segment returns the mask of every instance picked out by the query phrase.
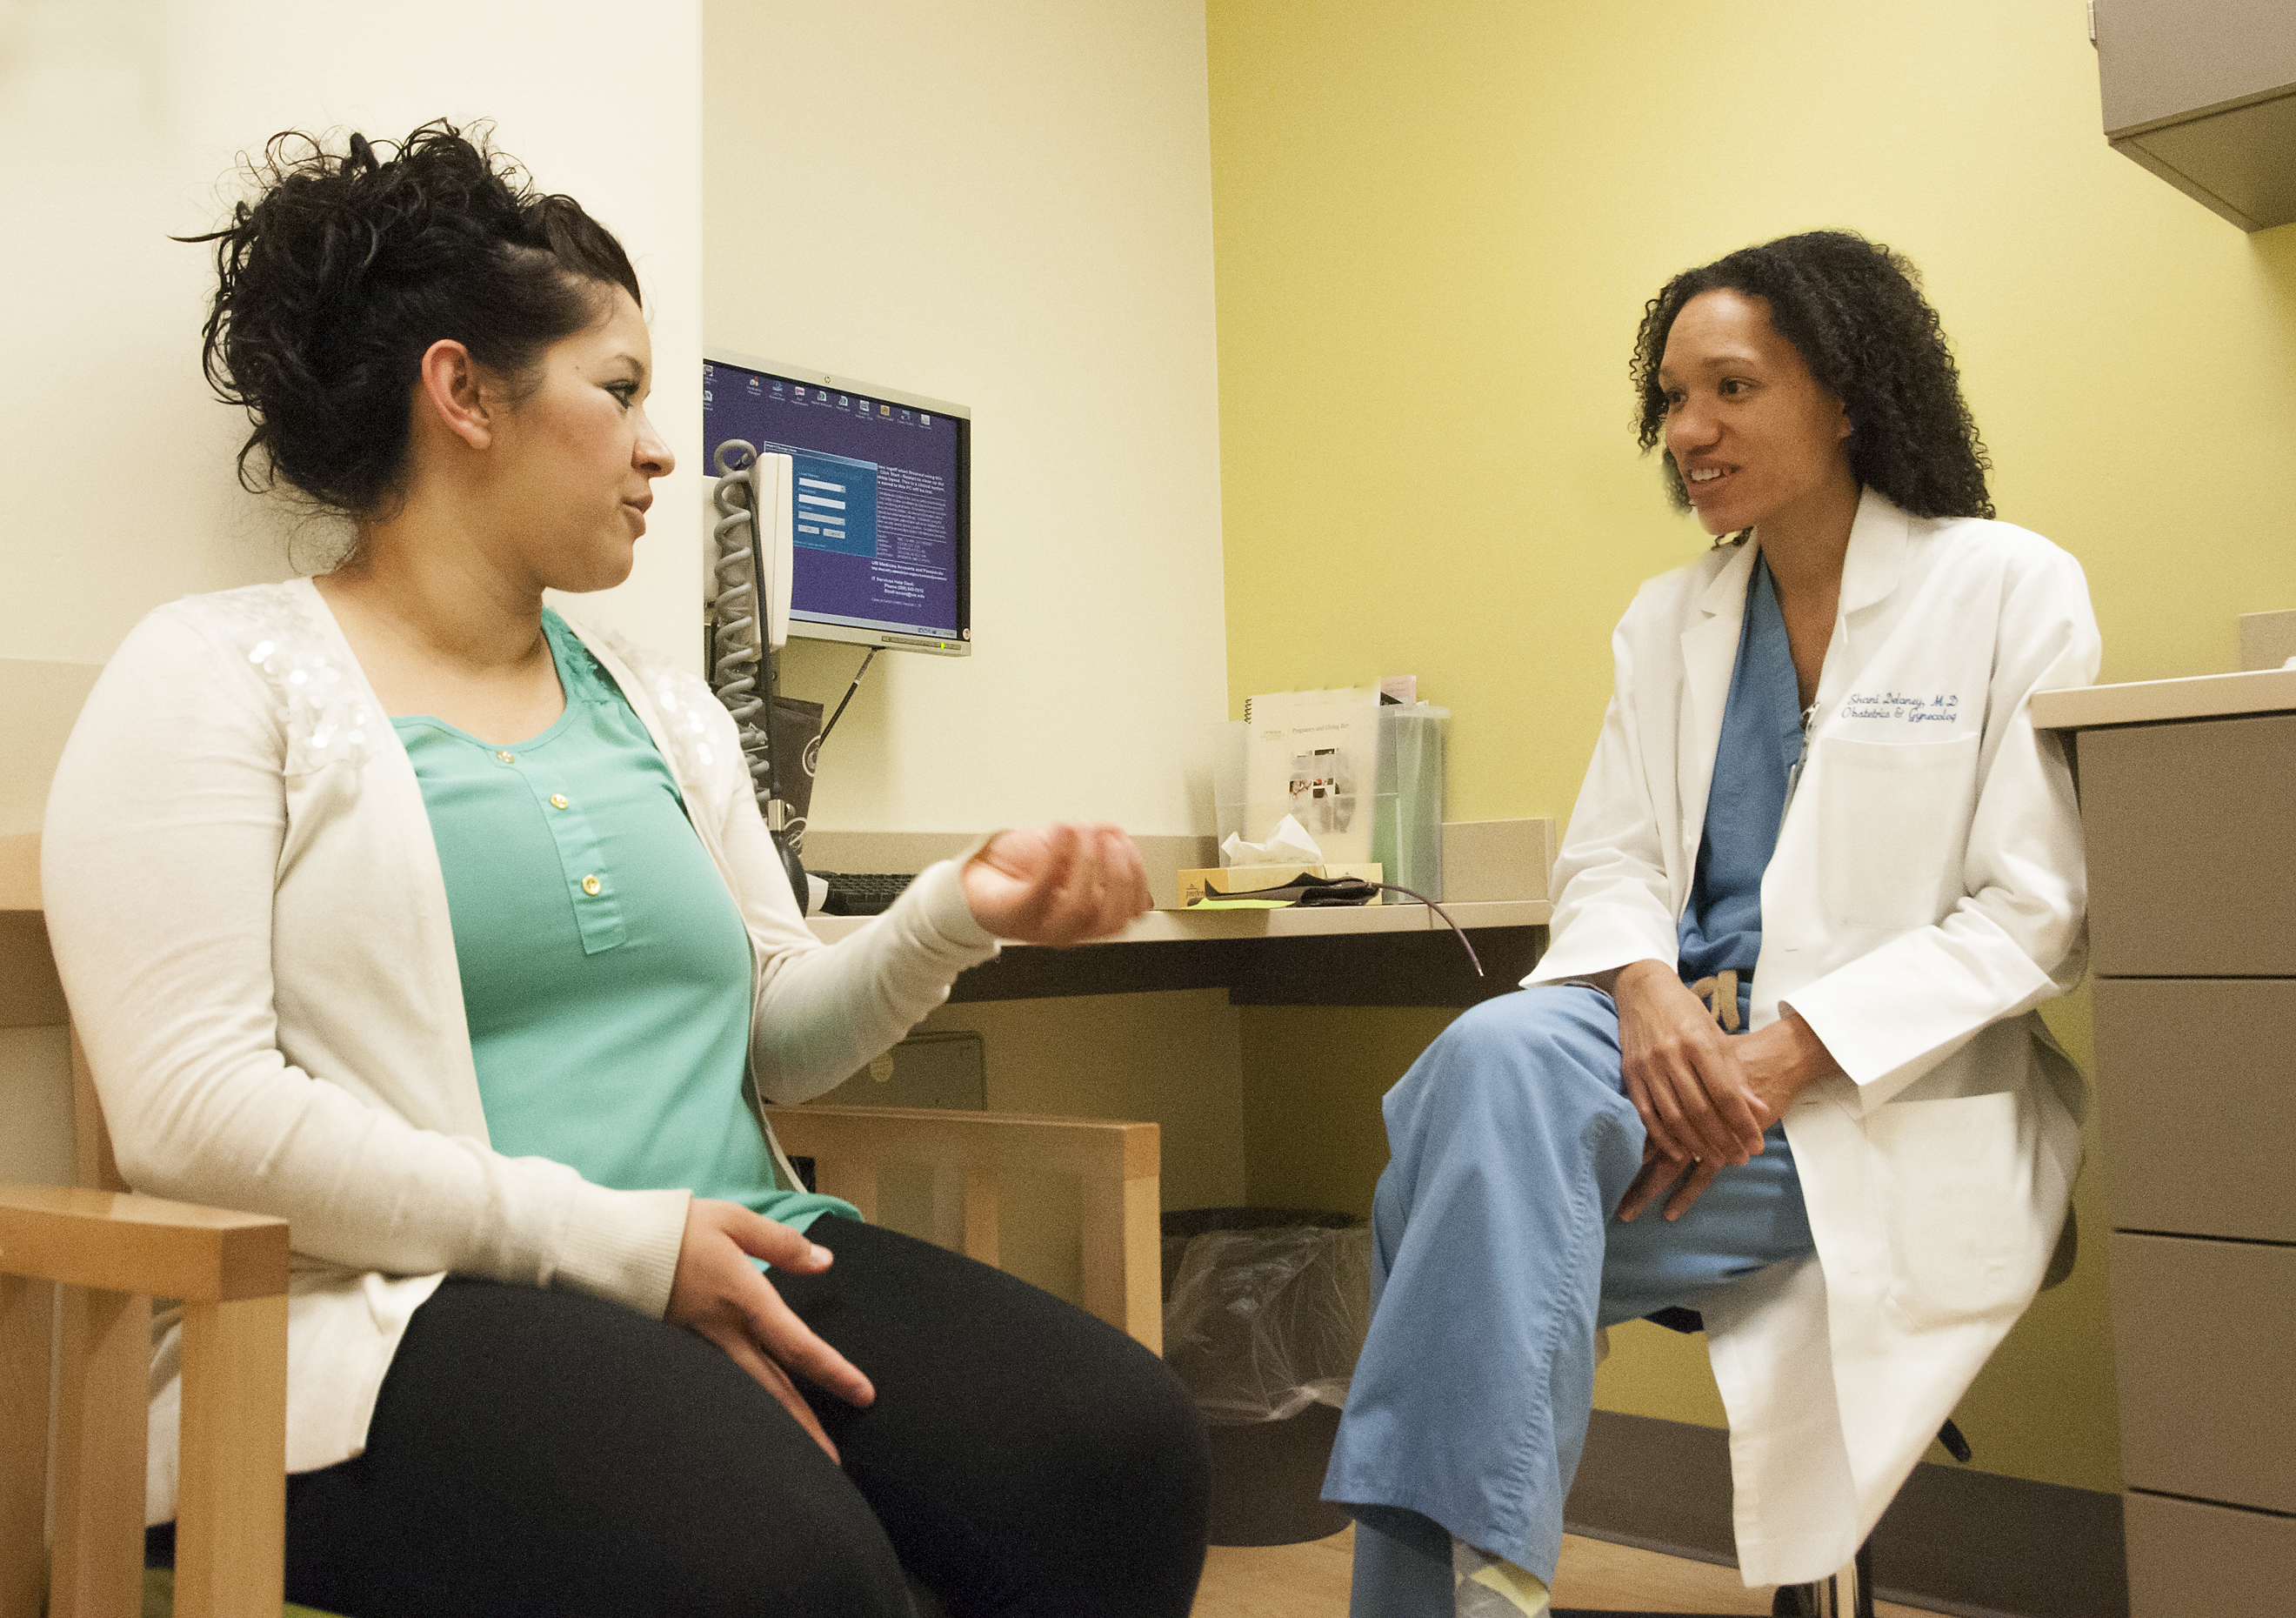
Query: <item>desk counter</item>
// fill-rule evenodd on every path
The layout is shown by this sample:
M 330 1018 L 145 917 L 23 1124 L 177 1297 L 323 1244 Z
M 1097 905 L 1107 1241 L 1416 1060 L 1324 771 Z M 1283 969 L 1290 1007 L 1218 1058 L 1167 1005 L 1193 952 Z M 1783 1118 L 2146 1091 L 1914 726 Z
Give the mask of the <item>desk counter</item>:
M 2194 720 L 2296 710 L 2296 669 L 2270 669 L 2101 686 L 2037 693 L 2030 704 L 2036 727 L 2068 731 L 2117 726 Z
M 1484 971 L 1479 978 L 1456 933 L 1426 907 L 1415 905 L 1220 912 L 1157 910 L 1142 916 L 1114 939 L 1064 949 L 1009 944 L 1000 957 L 960 976 L 950 997 L 957 1002 L 1220 987 L 1239 1005 L 1468 1006 L 1514 988 L 1543 949 L 1553 906 L 1545 899 L 1447 903 L 1443 908 L 1472 940 Z M 872 918 L 816 916 L 808 923 L 817 936 L 832 942 L 871 923 Z

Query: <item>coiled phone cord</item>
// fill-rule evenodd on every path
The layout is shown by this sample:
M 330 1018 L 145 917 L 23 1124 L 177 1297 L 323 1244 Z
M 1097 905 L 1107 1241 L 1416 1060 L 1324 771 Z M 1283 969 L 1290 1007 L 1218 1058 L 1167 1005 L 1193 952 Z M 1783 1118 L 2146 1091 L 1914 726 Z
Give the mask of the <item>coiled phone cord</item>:
M 758 451 L 745 440 L 729 439 L 717 447 L 713 504 L 719 515 L 713 528 L 715 582 L 711 686 L 734 720 L 743 754 L 761 804 L 779 798 L 769 733 L 765 726 L 766 699 L 758 690 L 764 666 L 761 609 L 757 597 L 750 484 L 745 474 Z
M 759 452 L 745 440 L 729 439 L 718 446 L 714 457 L 718 474 L 711 498 L 719 516 L 712 530 L 715 546 L 711 686 L 735 721 L 740 743 L 769 834 L 789 880 L 800 916 L 809 911 L 808 882 L 800 858 L 805 822 L 791 816 L 781 790 L 768 716 L 774 690 L 773 665 L 764 639 L 752 537 L 757 530 L 753 486 L 742 473 L 755 464 Z

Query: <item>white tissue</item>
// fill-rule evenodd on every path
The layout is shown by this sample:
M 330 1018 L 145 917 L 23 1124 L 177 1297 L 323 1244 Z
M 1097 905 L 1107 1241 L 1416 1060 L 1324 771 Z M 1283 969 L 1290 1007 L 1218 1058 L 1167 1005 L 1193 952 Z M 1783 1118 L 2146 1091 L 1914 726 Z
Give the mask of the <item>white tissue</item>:
M 1245 842 L 1234 833 L 1221 845 L 1222 858 L 1228 866 L 1289 865 L 1321 867 L 1325 858 L 1319 847 L 1293 816 L 1287 814 L 1278 821 L 1267 842 L 1259 844 Z

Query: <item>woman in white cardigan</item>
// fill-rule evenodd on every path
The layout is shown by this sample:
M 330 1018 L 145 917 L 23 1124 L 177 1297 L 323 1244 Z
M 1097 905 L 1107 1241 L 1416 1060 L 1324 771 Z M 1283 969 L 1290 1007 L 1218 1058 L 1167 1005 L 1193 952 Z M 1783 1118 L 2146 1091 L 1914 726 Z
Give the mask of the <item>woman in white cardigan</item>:
M 357 135 L 340 156 L 301 136 L 275 141 L 260 193 L 221 232 L 208 372 L 255 424 L 241 463 L 356 521 L 356 548 L 325 577 L 176 602 L 139 624 L 99 681 L 57 773 L 43 848 L 50 930 L 126 1178 L 140 1191 L 285 1217 L 296 1252 L 290 1314 L 288 1595 L 342 1614 L 906 1613 L 904 1565 L 961 1614 L 1185 1614 L 1201 1565 L 1207 1474 L 1201 1431 L 1169 1375 L 1122 1334 L 1005 1276 L 858 1221 L 791 1181 L 752 1104 L 818 1095 L 897 1039 L 1003 938 L 1064 944 L 1111 932 L 1148 904 L 1136 851 L 1111 826 L 1006 833 L 922 875 L 879 924 L 830 949 L 808 932 L 756 807 L 730 719 L 699 680 L 545 611 L 543 590 L 594 591 L 624 579 L 670 452 L 646 420 L 652 349 L 627 258 L 570 198 L 537 195 L 495 154 L 435 124 L 382 157 Z M 164 1556 L 175 1499 L 176 1331 L 165 1321 L 155 1351 L 148 1519 Z

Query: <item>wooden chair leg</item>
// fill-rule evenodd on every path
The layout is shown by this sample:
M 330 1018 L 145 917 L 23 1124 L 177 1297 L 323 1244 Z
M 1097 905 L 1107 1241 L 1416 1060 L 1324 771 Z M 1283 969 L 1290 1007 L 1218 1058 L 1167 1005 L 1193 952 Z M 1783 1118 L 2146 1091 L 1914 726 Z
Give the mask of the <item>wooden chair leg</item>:
M 45 1281 L 0 1275 L 0 1618 L 30 1618 L 40 1612 L 45 1589 L 46 1493 L 54 1286 Z
M 72 1286 L 62 1288 L 62 1370 L 58 1440 L 58 1507 L 52 1556 L 51 1618 L 135 1618 L 140 1612 L 152 1310 L 149 1297 Z
M 1088 1312 L 1121 1328 L 1157 1353 L 1162 1353 L 1159 1179 L 1152 1176 L 1120 1179 L 1087 1178 L 1083 1184 L 1083 1305 Z
M 185 1304 L 183 1344 L 183 1409 L 175 1618 L 217 1618 L 277 1610 L 283 1603 L 287 1297 L 276 1295 L 225 1302 Z

